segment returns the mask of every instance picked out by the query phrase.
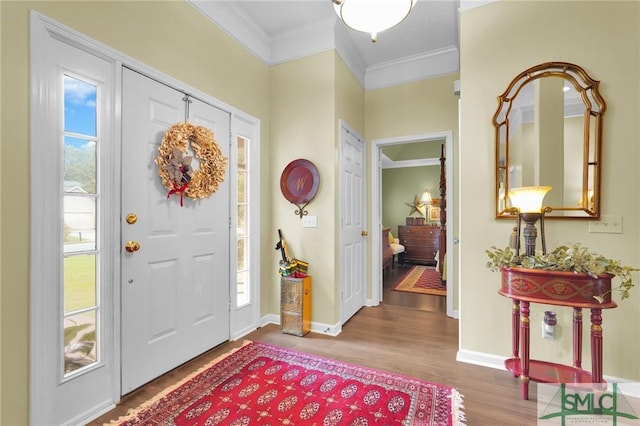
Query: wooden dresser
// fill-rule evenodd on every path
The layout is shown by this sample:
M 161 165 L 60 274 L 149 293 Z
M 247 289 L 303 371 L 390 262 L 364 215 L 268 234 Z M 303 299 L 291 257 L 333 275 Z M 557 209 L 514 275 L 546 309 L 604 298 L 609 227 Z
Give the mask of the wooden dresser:
M 439 244 L 440 227 L 429 225 L 398 225 L 398 231 L 400 243 L 405 246 L 405 252 L 400 255 L 401 262 L 418 263 L 432 266 L 436 266 L 436 254 L 438 250 Z

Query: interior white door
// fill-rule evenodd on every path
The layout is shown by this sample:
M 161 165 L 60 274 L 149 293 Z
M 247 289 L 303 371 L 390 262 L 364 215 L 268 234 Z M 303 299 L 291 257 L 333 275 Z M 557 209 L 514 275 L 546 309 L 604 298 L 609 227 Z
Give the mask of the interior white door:
M 365 148 L 363 141 L 354 131 L 341 122 L 340 149 L 340 222 L 341 226 L 340 239 L 340 252 L 341 260 L 340 264 L 341 288 L 341 323 L 343 324 L 365 305 L 365 281 L 367 241 L 366 237 L 365 214 Z
M 184 362 L 229 339 L 229 221 L 230 205 L 228 171 L 225 180 L 209 198 L 196 200 L 185 197 L 183 208 L 177 195 L 168 196 L 168 190 L 162 185 L 154 159 L 166 129 L 174 124 L 185 120 L 186 104 L 182 93 L 126 68 L 123 72 L 122 197 L 121 227 L 122 311 L 122 394 L 127 393 Z M 230 114 L 193 98 L 189 104 L 189 122 L 211 128 L 224 155 L 228 158 Z M 130 253 L 123 248 L 127 241 L 137 241 L 140 250 Z M 129 224 L 126 217 L 132 213 L 138 219 Z M 197 171 L 198 164 L 194 157 L 193 167 Z

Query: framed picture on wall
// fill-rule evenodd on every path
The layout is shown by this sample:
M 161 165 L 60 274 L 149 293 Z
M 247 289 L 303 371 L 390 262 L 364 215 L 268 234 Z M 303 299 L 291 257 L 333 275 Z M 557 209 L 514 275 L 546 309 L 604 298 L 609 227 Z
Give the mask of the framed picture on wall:
M 429 207 L 429 221 L 432 222 L 436 222 L 440 221 L 440 210 L 439 203 L 440 205 L 439 199 L 432 199 L 431 204 Z

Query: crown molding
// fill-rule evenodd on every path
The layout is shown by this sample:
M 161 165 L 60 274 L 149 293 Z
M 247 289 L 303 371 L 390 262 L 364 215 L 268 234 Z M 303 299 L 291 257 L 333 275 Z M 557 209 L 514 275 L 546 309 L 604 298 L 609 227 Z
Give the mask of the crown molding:
M 459 71 L 459 50 L 454 46 L 451 47 L 411 57 L 405 58 L 395 61 L 368 67 L 365 76 L 365 89 L 368 90 L 380 88 L 417 81 L 457 72 Z
M 337 24 L 338 21 L 336 17 L 335 32 L 336 50 L 348 68 L 363 88 L 365 87 L 365 76 L 367 68 L 367 65 L 349 35 L 345 26 L 341 24 Z
M 367 67 L 367 66 L 344 26 L 337 25 L 338 17 L 333 17 L 306 28 L 285 33 L 272 39 L 263 31 L 250 21 L 233 2 L 187 0 L 193 7 L 269 66 L 287 62 L 331 49 L 335 49 L 357 80 L 365 90 L 377 89 L 431 78 L 459 71 L 459 50 L 454 46 L 425 54 Z
M 268 64 L 273 65 L 293 60 L 335 48 L 335 29 L 337 18 L 333 17 L 311 25 L 299 30 L 290 31 L 272 39 Z
M 213 1 L 194 1 L 188 0 L 189 4 L 204 15 L 226 33 L 241 44 L 264 62 L 269 64 L 270 52 L 270 43 L 269 36 L 244 15 L 239 8 L 235 7 L 231 2 Z

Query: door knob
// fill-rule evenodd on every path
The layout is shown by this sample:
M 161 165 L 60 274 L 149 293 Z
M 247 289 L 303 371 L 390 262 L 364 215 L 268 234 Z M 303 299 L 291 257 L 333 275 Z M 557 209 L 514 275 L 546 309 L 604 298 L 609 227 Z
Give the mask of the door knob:
M 365 237 L 368 236 L 368 232 L 363 230 L 362 232 L 361 230 L 361 236 Z
M 134 252 L 138 251 L 140 248 L 140 244 L 136 241 L 127 241 L 125 245 L 125 247 L 126 251 L 131 253 Z
M 126 222 L 129 224 L 135 224 L 137 221 L 137 216 L 133 213 L 129 213 L 126 217 Z

